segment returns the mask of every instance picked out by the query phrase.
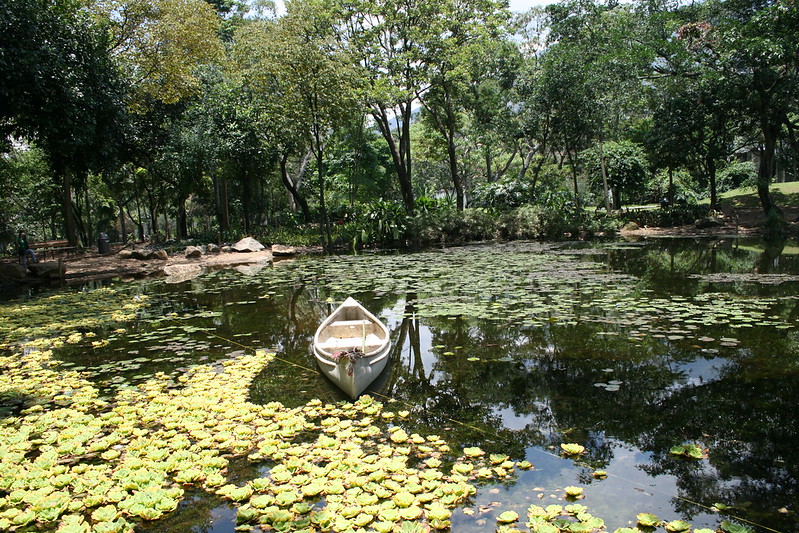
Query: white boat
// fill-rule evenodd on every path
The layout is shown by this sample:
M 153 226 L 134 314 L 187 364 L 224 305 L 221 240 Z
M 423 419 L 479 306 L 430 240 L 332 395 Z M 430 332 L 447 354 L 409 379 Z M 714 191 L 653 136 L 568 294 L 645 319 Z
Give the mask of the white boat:
M 369 384 L 373 382 L 385 367 L 388 361 L 391 345 L 388 329 L 381 321 L 350 296 L 329 316 L 321 323 L 314 336 L 314 353 L 320 368 L 326 376 L 353 399 L 357 398 Z

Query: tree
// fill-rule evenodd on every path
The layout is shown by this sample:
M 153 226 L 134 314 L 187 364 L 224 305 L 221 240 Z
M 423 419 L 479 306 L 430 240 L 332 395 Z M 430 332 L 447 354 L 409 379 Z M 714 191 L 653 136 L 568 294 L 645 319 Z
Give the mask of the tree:
M 403 203 L 407 212 L 412 212 L 414 208 L 414 196 L 412 182 L 411 125 L 414 115 L 414 104 L 418 93 L 425 85 L 424 75 L 421 71 L 419 52 L 429 18 L 435 14 L 439 3 L 422 0 L 356 0 L 340 7 L 340 39 L 349 45 L 355 60 L 365 71 L 365 87 L 363 98 L 389 148 Z
M 11 135 L 33 139 L 46 152 L 62 194 L 64 233 L 71 244 L 77 242 L 72 195 L 73 177 L 84 179 L 89 170 L 98 170 L 114 161 L 124 129 L 124 90 L 108 52 L 107 34 L 90 20 L 77 4 L 68 0 L 18 0 L 0 12 L 0 80 L 0 93 L 5 104 L 0 117 L 4 139 Z
M 604 181 L 609 188 L 613 196 L 613 204 L 617 209 L 622 207 L 622 194 L 628 198 L 643 190 L 648 173 L 648 164 L 645 153 L 642 147 L 629 141 L 615 142 L 611 141 L 604 144 L 601 155 L 599 145 L 588 150 L 584 158 L 586 162 L 585 166 L 590 181 L 595 189 L 604 190 Z
M 546 65 L 572 71 L 568 73 L 555 73 L 550 82 L 556 85 L 547 90 L 566 91 L 569 107 L 558 113 L 555 131 L 561 139 L 571 166 L 575 191 L 577 197 L 576 166 L 579 162 L 576 154 L 580 144 L 597 140 L 600 166 L 604 167 L 603 145 L 606 140 L 616 137 L 623 122 L 636 114 L 642 101 L 643 87 L 639 76 L 652 62 L 652 53 L 641 41 L 640 35 L 642 31 L 640 18 L 631 7 L 609 2 L 605 4 L 588 0 L 575 0 L 552 5 L 547 8 L 551 20 L 550 49 L 545 56 Z M 611 208 L 606 172 L 602 169 L 606 207 Z M 546 56 L 552 55 L 557 59 L 552 64 Z
M 419 39 L 419 63 L 425 84 L 416 89 L 416 96 L 430 117 L 435 129 L 445 141 L 450 174 L 456 195 L 457 207 L 461 211 L 465 206 L 465 194 L 463 181 L 458 165 L 456 138 L 461 133 L 463 111 L 468 88 L 470 66 L 478 62 L 481 56 L 492 41 L 501 39 L 507 15 L 501 4 L 488 0 L 457 2 L 441 0 L 429 3 L 435 7 L 423 21 L 425 31 Z
M 288 14 L 275 23 L 260 22 L 241 35 L 241 61 L 246 61 L 251 80 L 255 83 L 267 115 L 277 123 L 272 127 L 273 142 L 292 148 L 301 143 L 310 148 L 315 156 L 322 242 L 332 248 L 332 237 L 327 216 L 325 154 L 333 134 L 356 108 L 356 98 L 360 76 L 351 57 L 339 45 L 333 32 L 335 24 L 331 10 L 323 1 L 312 0 L 288 4 Z M 287 126 L 284 132 L 274 126 Z
M 212 5 L 204 0 L 110 0 L 92 2 L 91 8 L 96 18 L 109 29 L 109 50 L 122 69 L 126 79 L 132 89 L 132 98 L 129 103 L 134 111 L 146 108 L 148 99 L 168 103 L 174 103 L 196 93 L 201 88 L 197 68 L 219 58 L 222 50 L 219 34 L 220 22 Z
M 757 125 L 760 147 L 760 156 L 757 185 L 761 206 L 774 230 L 780 230 L 782 215 L 770 196 L 769 186 L 774 176 L 776 149 L 780 138 L 789 138 L 794 145 L 797 138 L 793 134 L 797 126 L 792 115 L 797 110 L 799 102 L 799 56 L 796 52 L 796 44 L 799 40 L 799 11 L 792 0 L 715 0 L 702 6 L 694 21 L 688 22 L 679 29 L 678 38 L 691 53 L 699 72 L 717 77 L 729 90 L 734 91 L 730 111 L 738 111 Z

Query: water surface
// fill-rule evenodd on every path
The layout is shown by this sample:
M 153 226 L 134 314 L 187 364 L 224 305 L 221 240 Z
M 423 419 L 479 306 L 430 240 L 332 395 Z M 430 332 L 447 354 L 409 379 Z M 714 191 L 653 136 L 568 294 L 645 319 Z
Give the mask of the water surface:
M 612 529 L 634 525 L 637 512 L 653 513 L 665 520 L 687 519 L 694 527 L 716 528 L 725 518 L 760 530 L 797 531 L 799 460 L 796 406 L 799 401 L 799 262 L 790 245 L 768 247 L 757 241 L 680 239 L 638 242 L 481 245 L 409 254 L 374 254 L 282 261 L 256 272 L 216 271 L 182 283 L 147 282 L 137 289 L 149 294 L 152 304 L 138 326 L 123 335 L 108 334 L 111 342 L 103 351 L 64 350 L 59 356 L 72 367 L 100 369 L 95 378 L 110 399 L 119 388 L 134 386 L 156 371 L 171 372 L 259 348 L 275 350 L 278 358 L 255 380 L 250 392 L 254 402 L 300 406 L 317 397 L 328 403 L 347 399 L 317 371 L 310 347 L 316 325 L 346 297 L 353 296 L 388 323 L 394 344 L 391 363 L 368 393 L 412 414 L 399 423 L 409 432 L 442 434 L 456 451 L 469 445 L 534 463 L 535 468 L 503 483 L 484 484 L 470 503 L 453 515 L 453 531 L 493 530 L 497 514 L 513 509 L 523 517 L 530 504 L 563 503 L 565 485 L 585 487 L 583 503 Z M 232 531 L 236 513 L 222 501 L 197 492 L 168 519 L 154 524 L 152 529 L 172 531 Z M 689 460 L 668 453 L 673 446 L 689 442 L 707 448 L 707 459 Z M 561 442 L 585 445 L 587 453 L 578 459 L 559 456 Z M 232 474 L 244 480 L 255 476 L 259 468 L 244 461 Z M 718 502 L 732 509 L 722 516 L 712 508 Z M 607 477 L 594 477 L 595 470 L 605 470 Z

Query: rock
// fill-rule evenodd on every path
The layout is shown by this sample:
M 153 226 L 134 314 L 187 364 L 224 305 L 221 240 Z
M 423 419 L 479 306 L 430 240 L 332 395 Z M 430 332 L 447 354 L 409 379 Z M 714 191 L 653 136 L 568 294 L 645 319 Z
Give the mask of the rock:
M 8 263 L 4 262 L 0 264 L 0 279 L 14 281 L 24 280 L 27 275 L 21 264 L 15 263 Z
M 133 255 L 132 251 L 128 249 L 124 249 L 119 251 L 118 256 L 121 259 L 131 259 Z
M 166 276 L 165 281 L 167 283 L 178 283 L 196 278 L 204 271 L 199 265 L 193 264 L 180 264 L 178 265 L 171 265 L 164 267 L 163 271 Z
M 637 223 L 630 221 L 632 222 L 627 222 L 623 227 L 622 229 L 626 231 L 635 231 L 640 229 L 639 225 Z
M 62 279 L 66 271 L 64 263 L 57 261 L 51 261 L 49 262 L 29 263 L 28 267 L 32 274 L 38 278 L 43 279 Z
M 132 251 L 132 259 L 143 260 L 141 261 L 152 259 L 154 254 L 152 250 L 141 248 L 140 249 L 136 249 Z
M 195 246 L 189 246 L 185 249 L 184 254 L 186 258 L 198 258 L 202 256 L 202 250 L 199 248 Z
M 153 255 L 155 259 L 166 261 L 168 260 L 168 254 L 165 250 L 161 249 L 162 250 L 157 250 Z
M 231 247 L 226 245 L 226 246 L 221 247 L 221 249 L 220 249 L 222 253 L 230 253 L 233 251 Z
M 247 238 L 242 239 L 232 246 L 233 250 L 240 253 L 245 253 L 256 252 L 266 249 L 263 245 L 255 239 L 250 237 L 245 237 Z
M 292 246 L 289 246 L 277 244 L 273 244 L 271 247 L 272 254 L 275 256 L 294 256 L 298 253 L 296 248 Z
M 704 229 L 723 226 L 725 221 L 717 217 L 706 217 L 701 219 L 696 220 L 695 225 L 696 229 Z
M 208 244 L 207 246 L 207 250 L 209 254 L 216 254 L 220 253 L 221 249 L 219 245 L 213 244 Z
M 246 276 L 252 276 L 256 275 L 269 264 L 261 262 L 262 263 L 258 263 L 247 265 L 241 265 L 234 267 L 236 271 Z

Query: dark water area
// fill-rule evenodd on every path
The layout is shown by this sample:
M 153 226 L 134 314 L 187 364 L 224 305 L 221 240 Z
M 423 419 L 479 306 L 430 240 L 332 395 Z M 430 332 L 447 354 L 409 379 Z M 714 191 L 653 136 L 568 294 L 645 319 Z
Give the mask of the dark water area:
M 482 484 L 469 505 L 453 514 L 452 531 L 485 531 L 494 529 L 491 509 L 514 510 L 524 519 L 528 506 L 562 503 L 564 486 L 584 487 L 583 504 L 611 530 L 635 526 L 636 513 L 653 513 L 665 521 L 685 519 L 695 528 L 717 528 L 723 519 L 761 531 L 799 531 L 799 333 L 799 249 L 794 242 L 772 247 L 757 241 L 672 239 L 636 242 L 483 245 L 410 254 L 370 254 L 278 262 L 258 272 L 218 271 L 173 286 L 158 280 L 135 286 L 151 303 L 139 322 L 125 333 L 105 332 L 110 345 L 87 356 L 85 350 L 65 349 L 58 355 L 69 368 L 94 370 L 94 380 L 108 398 L 158 372 L 169 373 L 264 347 L 278 354 L 253 383 L 249 393 L 253 402 L 300 406 L 317 397 L 327 404 L 348 399 L 317 370 L 310 346 L 316 326 L 342 300 L 351 295 L 384 320 L 392 333 L 393 349 L 388 368 L 366 393 L 412 415 L 398 423 L 409 433 L 441 434 L 455 451 L 470 446 L 532 462 L 535 467 L 504 483 Z M 174 513 L 144 531 L 233 531 L 236 511 L 223 502 L 198 491 Z M 677 456 L 669 451 L 682 443 L 697 443 L 708 452 L 700 461 Z M 587 449 L 582 458 L 561 457 L 560 443 L 578 443 Z M 235 474 L 242 479 L 255 475 L 256 467 L 242 464 Z

